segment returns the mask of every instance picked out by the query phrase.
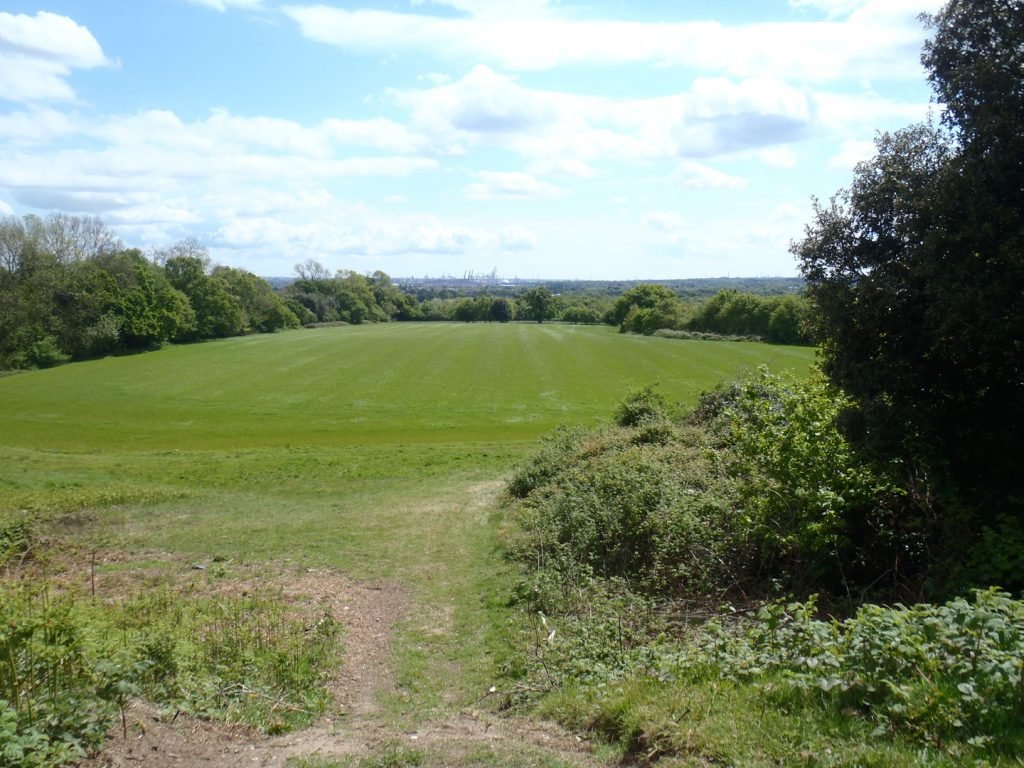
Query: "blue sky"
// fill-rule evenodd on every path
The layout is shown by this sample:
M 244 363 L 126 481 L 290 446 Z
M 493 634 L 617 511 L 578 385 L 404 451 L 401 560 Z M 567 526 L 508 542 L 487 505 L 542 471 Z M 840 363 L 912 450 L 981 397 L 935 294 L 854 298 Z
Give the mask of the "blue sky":
M 813 195 L 825 199 L 850 181 L 852 165 L 871 156 L 873 135 L 924 119 L 934 108 L 918 55 L 926 33 L 916 16 L 939 9 L 939 0 L 560 0 L 54 0 L 45 3 L 0 1 L 0 214 L 63 212 L 99 216 L 130 245 L 155 249 L 192 236 L 207 246 L 216 261 L 267 275 L 291 275 L 295 264 L 313 257 L 330 268 L 413 276 L 497 271 L 503 277 L 608 279 L 794 275 L 797 267 L 787 249 L 810 219 Z

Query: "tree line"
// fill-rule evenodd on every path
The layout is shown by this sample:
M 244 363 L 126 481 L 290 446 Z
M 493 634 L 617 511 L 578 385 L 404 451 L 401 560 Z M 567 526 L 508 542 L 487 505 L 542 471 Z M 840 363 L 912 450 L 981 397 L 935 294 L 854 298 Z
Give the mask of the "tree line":
M 744 337 L 760 339 L 773 343 L 797 345 L 811 343 L 810 324 L 810 304 L 802 294 L 762 296 L 730 289 L 722 290 L 704 302 L 684 301 L 673 291 L 665 286 L 652 284 L 637 286 L 628 290 L 614 302 L 607 316 L 608 322 L 619 327 L 622 332 L 649 334 L 665 330 L 711 334 L 728 337 Z
M 208 252 L 195 241 L 184 241 L 172 247 L 147 254 L 124 245 L 99 219 L 55 213 L 45 219 L 32 215 L 0 218 L 0 369 L 43 367 L 107 354 L 153 348 L 170 341 L 181 342 L 273 331 L 299 325 L 299 319 L 265 281 L 244 270 L 212 264 Z
M 464 293 L 448 289 L 410 292 L 397 285 L 382 270 L 366 275 L 346 269 L 333 273 L 312 258 L 295 266 L 296 278 L 276 292 L 267 281 L 244 270 L 213 264 L 207 250 L 193 239 L 147 253 L 127 246 L 97 218 L 55 213 L 44 219 L 34 215 L 0 218 L 0 370 L 41 367 L 113 353 L 150 349 L 167 342 L 186 342 L 321 324 L 414 321 L 508 322 L 557 320 L 580 324 L 612 324 L 627 332 L 650 334 L 660 330 L 691 331 L 760 338 L 777 343 L 807 343 L 807 301 L 794 294 L 763 296 L 726 289 L 707 300 L 684 299 L 666 285 L 642 284 L 613 299 L 603 291 L 576 291 L 560 296 L 542 284 L 508 294 Z
M 418 288 L 414 294 L 396 287 L 387 274 L 378 271 L 367 277 L 344 269 L 333 275 L 321 264 L 311 260 L 297 266 L 297 279 L 283 289 L 284 300 L 304 324 L 343 322 L 357 323 L 396 320 L 494 322 L 555 320 L 577 324 L 610 324 L 625 332 L 650 335 L 658 331 L 687 331 L 731 337 L 743 337 L 783 344 L 810 344 L 809 303 L 802 294 L 757 295 L 727 288 L 706 299 L 683 298 L 668 285 L 644 283 L 628 289 L 616 298 L 607 296 L 603 290 L 592 292 L 578 290 L 566 295 L 555 294 L 547 285 L 533 286 L 526 290 L 496 293 L 484 291 L 462 292 L 448 287 L 438 290 Z

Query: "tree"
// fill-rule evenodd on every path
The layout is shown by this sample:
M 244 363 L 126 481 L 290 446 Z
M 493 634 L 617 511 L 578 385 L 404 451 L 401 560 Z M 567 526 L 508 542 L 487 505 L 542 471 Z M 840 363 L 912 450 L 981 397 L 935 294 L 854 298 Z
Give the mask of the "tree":
M 524 292 L 520 298 L 521 303 L 527 307 L 527 317 L 541 323 L 546 319 L 554 318 L 556 311 L 556 299 L 549 289 L 543 286 L 537 286 Z
M 601 322 L 601 313 L 593 307 L 583 304 L 576 304 L 565 309 L 560 318 L 565 322 L 576 324 L 597 324 Z
M 313 259 L 309 259 L 296 265 L 295 270 L 296 274 L 300 280 L 313 282 L 320 281 L 325 281 L 331 279 L 331 274 L 328 269 L 319 262 Z
M 124 249 L 124 245 L 103 223 L 98 217 L 84 217 L 72 216 L 56 211 L 46 219 L 44 240 L 46 249 L 61 262 L 65 264 Z
M 245 319 L 241 302 L 228 291 L 224 281 L 208 274 L 209 258 L 204 251 L 197 254 L 172 256 L 166 259 L 164 267 L 166 276 L 172 286 L 183 293 L 188 299 L 194 311 L 196 320 L 194 328 L 182 332 L 178 337 L 183 340 L 198 338 L 218 338 L 239 335 L 245 331 Z
M 829 205 L 815 204 L 815 219 L 792 249 L 799 260 L 816 313 L 827 375 L 855 399 L 857 407 L 847 427 L 867 447 L 884 457 L 898 459 L 931 477 L 930 489 L 946 489 L 939 534 L 950 560 L 984 528 L 1008 516 L 1021 520 L 1024 489 L 1020 435 L 1024 422 L 1024 132 L 1024 0 L 953 0 L 927 22 L 935 32 L 922 57 L 938 100 L 946 104 L 941 127 L 925 124 L 878 136 L 876 158 L 855 168 L 852 186 L 837 193 Z
M 767 339 L 770 343 L 793 345 L 808 344 L 810 341 L 806 330 L 809 322 L 810 305 L 804 298 L 793 295 L 785 295 L 768 301 L 771 311 L 768 322 Z
M 624 331 L 623 324 L 632 309 L 636 308 L 641 310 L 653 308 L 659 304 L 668 301 L 678 301 L 678 296 L 668 287 L 655 284 L 641 284 L 626 291 L 616 300 L 611 309 L 609 317 L 611 324 L 618 326 Z
M 275 293 L 268 282 L 245 270 L 223 266 L 214 267 L 212 276 L 222 281 L 229 293 L 239 300 L 243 314 L 245 332 L 273 332 L 283 328 L 294 327 L 299 324 L 299 320 L 279 296 Z
M 492 300 L 489 309 L 489 319 L 499 322 L 506 323 L 515 318 L 515 305 L 513 301 L 505 297 L 497 297 Z

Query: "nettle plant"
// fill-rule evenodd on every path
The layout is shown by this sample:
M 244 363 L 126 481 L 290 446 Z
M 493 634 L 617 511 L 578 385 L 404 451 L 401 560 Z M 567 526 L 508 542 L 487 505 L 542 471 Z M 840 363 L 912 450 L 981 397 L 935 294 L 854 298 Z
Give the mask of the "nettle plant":
M 1020 723 L 1024 721 L 1024 603 L 997 589 L 975 591 L 972 601 L 961 597 L 946 603 L 887 607 L 864 604 L 853 617 L 840 622 L 816 620 L 817 600 L 764 606 L 757 621 L 743 628 L 711 622 L 695 645 L 677 661 L 677 674 L 714 667 L 730 679 L 759 684 L 765 691 L 818 692 L 840 707 L 854 707 L 876 720 L 882 733 L 890 728 L 906 731 L 932 744 L 958 738 L 976 746 L 988 746 L 1002 739 L 1018 739 Z

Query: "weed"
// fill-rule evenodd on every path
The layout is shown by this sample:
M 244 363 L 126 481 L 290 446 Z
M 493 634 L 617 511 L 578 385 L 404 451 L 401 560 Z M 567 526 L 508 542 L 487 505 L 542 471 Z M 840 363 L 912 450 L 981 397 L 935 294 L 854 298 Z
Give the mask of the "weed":
M 0 765 L 57 765 L 87 753 L 100 743 L 113 718 L 120 713 L 122 731 L 127 730 L 124 714 L 128 701 L 138 696 L 201 716 L 216 717 L 245 723 L 276 733 L 309 723 L 327 704 L 321 683 L 324 668 L 335 656 L 337 625 L 327 616 L 310 623 L 286 616 L 278 600 L 263 596 L 214 600 L 183 596 L 165 588 L 116 605 L 79 601 L 70 593 L 53 599 L 47 590 L 25 582 L 19 585 L 0 585 L 0 732 L 6 735 Z M 25 762 L 30 751 L 37 763 Z

